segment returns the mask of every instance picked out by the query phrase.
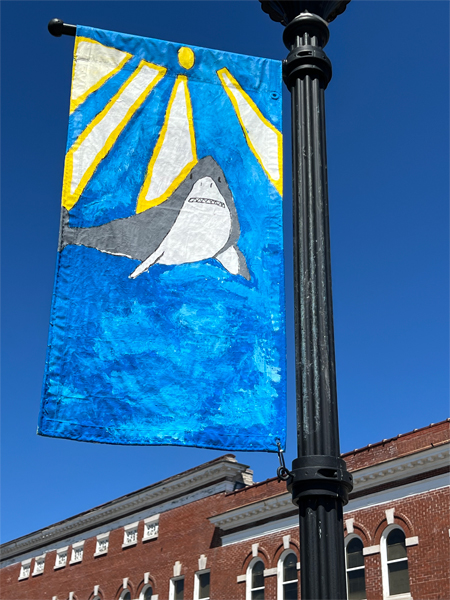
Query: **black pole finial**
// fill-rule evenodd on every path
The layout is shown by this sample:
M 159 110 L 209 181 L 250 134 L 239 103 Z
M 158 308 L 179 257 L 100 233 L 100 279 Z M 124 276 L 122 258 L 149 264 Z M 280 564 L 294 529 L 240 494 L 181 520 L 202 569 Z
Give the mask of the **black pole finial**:
M 76 36 L 76 26 L 74 25 L 64 23 L 61 19 L 53 18 L 55 19 L 50 20 L 48 24 L 48 30 L 50 34 L 56 37 L 60 37 L 63 35 Z

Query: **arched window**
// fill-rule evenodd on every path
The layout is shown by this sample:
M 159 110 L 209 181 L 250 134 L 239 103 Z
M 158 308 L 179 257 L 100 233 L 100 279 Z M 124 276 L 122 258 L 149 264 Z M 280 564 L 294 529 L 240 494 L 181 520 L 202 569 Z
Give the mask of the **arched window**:
M 278 562 L 278 600 L 298 600 L 298 582 L 297 561 L 298 563 L 297 555 L 291 550 L 287 550 L 282 553 Z
M 348 600 L 363 600 L 366 598 L 365 577 L 365 569 L 363 551 L 363 542 L 359 537 L 353 536 L 347 539 L 345 556 L 346 562 L 347 588 L 347 594 Z
M 383 586 L 384 596 L 393 596 L 401 594 L 408 594 L 410 590 L 408 562 L 406 546 L 405 542 L 406 538 L 403 530 L 399 527 L 394 525 L 387 528 L 383 534 L 381 540 Z
M 255 557 L 251 562 L 247 570 L 247 600 L 264 600 L 265 597 L 264 592 L 264 564 L 261 559 Z
M 120 600 L 131 600 L 131 594 L 129 590 L 127 589 L 121 593 Z
M 152 594 L 153 596 L 153 591 L 152 587 L 149 583 L 148 585 L 144 586 L 139 596 L 139 600 L 151 600 Z

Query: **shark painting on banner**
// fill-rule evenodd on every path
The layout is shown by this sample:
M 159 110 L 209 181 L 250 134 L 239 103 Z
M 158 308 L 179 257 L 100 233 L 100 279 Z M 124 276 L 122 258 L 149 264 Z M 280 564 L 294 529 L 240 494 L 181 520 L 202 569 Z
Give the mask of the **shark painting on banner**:
M 45 376 L 38 431 L 42 435 L 113 444 L 181 445 L 234 450 L 276 451 L 278 441 L 284 449 L 286 426 L 286 372 L 282 202 L 281 62 L 82 27 L 78 27 L 75 44 L 68 137 L 63 186 L 60 235 Z

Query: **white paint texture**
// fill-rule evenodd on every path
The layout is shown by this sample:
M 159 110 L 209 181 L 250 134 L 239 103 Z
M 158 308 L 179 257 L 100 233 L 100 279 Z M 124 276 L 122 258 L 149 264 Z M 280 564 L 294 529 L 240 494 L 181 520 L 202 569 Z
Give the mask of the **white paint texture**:
M 77 50 L 74 71 L 71 94 L 71 99 L 76 100 L 95 86 L 101 81 L 109 76 L 129 54 L 114 48 L 107 47 L 99 43 L 87 41 L 80 41 L 77 46 Z
M 70 193 L 74 194 L 83 177 L 87 172 L 105 146 L 109 138 L 117 128 L 123 127 L 130 117 L 129 111 L 132 110 L 142 94 L 150 91 L 150 86 L 161 71 L 143 64 L 136 75 L 132 75 L 123 86 L 113 102 L 108 106 L 102 118 L 92 128 L 73 153 L 73 167 L 70 185 Z
M 277 135 L 274 130 L 267 126 L 240 90 L 229 77 L 226 71 L 222 71 L 222 75 L 224 83 L 229 91 L 233 96 L 237 105 L 240 119 L 244 127 L 258 157 L 271 178 L 277 181 L 280 179 Z
M 168 189 L 184 168 L 195 160 L 196 156 L 192 142 L 189 118 L 187 83 L 182 80 L 175 83 L 176 88 L 172 104 L 169 103 L 169 114 L 166 118 L 167 125 L 160 147 L 154 151 L 159 151 L 154 162 L 150 184 L 145 197 L 145 201 L 151 201 L 165 194 Z
M 231 216 L 227 204 L 212 178 L 208 177 L 203 177 L 195 183 L 183 205 L 177 219 L 168 234 L 158 248 L 144 261 L 137 267 L 130 277 L 135 278 L 156 263 L 168 265 L 174 265 L 194 262 L 206 259 L 215 255 L 227 242 L 230 234 L 231 226 Z

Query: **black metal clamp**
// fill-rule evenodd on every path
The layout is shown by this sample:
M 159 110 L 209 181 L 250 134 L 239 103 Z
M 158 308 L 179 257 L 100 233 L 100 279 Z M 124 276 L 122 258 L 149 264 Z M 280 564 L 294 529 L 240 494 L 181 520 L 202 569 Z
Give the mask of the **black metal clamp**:
M 344 506 L 348 503 L 348 496 L 353 487 L 353 479 L 351 474 L 347 471 L 345 461 L 339 457 L 318 455 L 300 457 L 294 460 L 292 466 L 292 470 L 286 480 L 288 489 L 292 494 L 292 500 L 294 504 L 298 505 L 299 499 L 304 497 L 317 496 L 330 496 L 334 498 L 340 498 Z
M 326 21 L 318 16 L 308 12 L 304 12 L 292 20 L 285 29 L 283 36 L 284 44 L 292 50 L 283 62 L 283 78 L 289 89 L 292 87 L 292 82 L 298 78 L 308 74 L 314 77 L 318 77 L 323 83 L 325 90 L 332 76 L 332 67 L 331 62 L 322 48 L 327 42 L 329 38 L 329 33 Z M 309 40 L 315 38 L 319 41 L 319 45 L 304 42 L 299 44 L 298 42 L 306 32 Z

